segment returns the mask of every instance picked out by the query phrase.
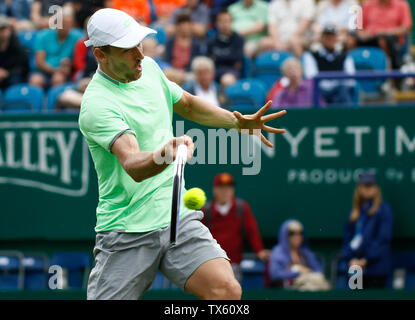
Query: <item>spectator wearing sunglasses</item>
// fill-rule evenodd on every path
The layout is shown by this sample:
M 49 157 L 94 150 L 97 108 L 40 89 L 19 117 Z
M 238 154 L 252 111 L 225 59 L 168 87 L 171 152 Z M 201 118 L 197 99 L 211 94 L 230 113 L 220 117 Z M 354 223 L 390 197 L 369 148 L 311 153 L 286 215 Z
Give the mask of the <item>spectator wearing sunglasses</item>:
M 383 288 L 386 286 L 387 278 L 391 270 L 391 266 L 390 247 L 392 238 L 393 224 L 393 213 L 390 205 L 382 199 L 382 192 L 376 181 L 376 175 L 372 172 L 364 172 L 360 176 L 354 192 L 353 205 L 349 219 L 346 224 L 343 242 L 342 255 L 343 261 L 350 266 L 357 265 L 363 269 L 363 288 Z
M 269 275 L 271 282 L 271 286 L 305 290 L 309 289 L 322 290 L 328 289 L 328 285 L 322 273 L 322 267 L 314 254 L 307 246 L 303 233 L 303 226 L 298 220 L 287 220 L 281 227 L 279 235 L 279 243 L 272 250 L 269 265 Z

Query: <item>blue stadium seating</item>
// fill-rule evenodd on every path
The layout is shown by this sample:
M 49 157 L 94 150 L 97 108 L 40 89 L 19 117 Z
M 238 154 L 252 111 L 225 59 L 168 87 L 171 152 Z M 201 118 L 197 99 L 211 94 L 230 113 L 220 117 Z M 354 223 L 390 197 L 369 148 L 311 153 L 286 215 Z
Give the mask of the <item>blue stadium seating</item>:
M 38 87 L 27 84 L 18 84 L 10 86 L 5 92 L 4 95 L 4 103 L 1 109 L 4 112 L 13 113 L 36 112 L 41 112 L 43 107 L 44 93 L 43 89 Z
M 241 73 L 242 78 L 247 78 L 251 77 L 252 73 L 252 63 L 251 59 L 247 56 L 244 56 L 242 70 L 242 75 Z
M 64 84 L 53 87 L 51 87 L 47 93 L 47 98 L 46 111 L 49 112 L 53 111 L 54 108 L 57 100 L 59 97 L 66 89 L 73 88 L 77 85 L 73 83 L 64 83 Z
M 23 289 L 24 282 L 23 273 L 24 269 L 22 264 L 23 256 L 20 252 L 14 251 L 0 251 L 0 290 L 16 290 Z
M 404 289 L 415 289 L 415 251 L 405 251 L 401 252 L 394 252 L 392 255 L 392 274 L 388 280 L 388 287 L 391 288 L 393 287 L 393 272 L 399 269 L 403 269 L 405 271 L 404 284 Z
M 262 81 L 264 84 L 267 91 L 270 89 L 277 79 L 281 77 L 282 73 L 281 68 L 283 61 L 288 58 L 293 56 L 293 54 L 289 52 L 285 51 L 269 51 L 258 55 L 255 59 L 253 65 L 253 77 Z
M 23 47 L 25 48 L 29 58 L 30 63 L 30 67 L 31 71 L 36 69 L 35 58 L 34 50 L 36 39 L 38 32 L 36 31 L 23 31 L 18 33 L 18 38 Z
M 47 288 L 48 274 L 48 268 L 49 264 L 48 260 L 46 256 L 42 254 L 25 254 L 23 260 L 24 270 L 25 268 L 24 277 L 24 288 L 30 290 L 41 290 Z
M 53 254 L 50 260 L 50 265 L 57 265 L 66 270 L 67 272 L 67 283 L 69 288 L 82 288 L 86 286 L 86 280 L 91 267 L 91 258 L 89 254 L 85 252 L 58 252 Z
M 266 267 L 265 263 L 255 258 L 256 259 L 252 258 L 248 259 L 243 259 L 240 264 L 242 275 L 242 281 L 241 285 L 243 289 L 263 289 L 265 285 L 265 281 L 264 274 Z
M 260 80 L 252 79 L 241 79 L 234 84 L 226 88 L 226 94 L 229 100 L 230 105 L 233 109 L 240 110 L 246 110 L 259 109 L 264 104 L 266 95 L 266 91 L 264 85 Z
M 386 56 L 382 49 L 372 47 L 360 47 L 350 51 L 349 56 L 353 59 L 355 66 L 356 70 L 386 70 L 387 64 Z M 380 92 L 380 88 L 384 81 L 385 80 L 359 80 L 360 89 L 366 94 L 378 95 Z

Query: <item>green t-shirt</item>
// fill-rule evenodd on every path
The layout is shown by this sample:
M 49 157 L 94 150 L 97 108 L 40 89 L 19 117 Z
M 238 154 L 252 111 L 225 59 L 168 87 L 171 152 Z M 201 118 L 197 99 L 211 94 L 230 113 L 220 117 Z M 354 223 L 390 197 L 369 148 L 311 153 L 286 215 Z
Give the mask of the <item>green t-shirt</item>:
M 240 0 L 229 7 L 229 11 L 233 19 L 233 23 L 232 27 L 235 32 L 239 32 L 253 25 L 257 22 L 260 21 L 267 25 L 268 11 L 268 3 L 264 1 L 260 0 L 254 0 L 253 4 L 249 8 L 245 7 L 242 0 Z M 263 32 L 262 33 L 249 35 L 244 38 L 248 40 L 258 41 L 267 33 Z
M 173 105 L 182 98 L 183 91 L 178 85 L 168 80 L 155 61 L 146 56 L 142 61 L 142 75 L 140 79 L 127 83 L 121 83 L 111 78 L 99 69 L 94 75 L 83 96 L 79 118 L 80 129 L 88 144 L 98 177 L 99 193 L 99 201 L 97 209 L 97 222 L 95 232 L 114 230 L 122 230 L 126 232 L 146 232 L 165 227 L 169 225 L 171 217 L 172 181 L 174 165 L 170 164 L 167 168 L 160 173 L 139 183 L 135 182 L 124 170 L 115 155 L 111 153 L 110 148 L 117 138 L 123 134 L 131 134 L 135 135 L 141 151 L 154 151 L 166 143 L 173 137 L 172 119 Z M 191 211 L 183 206 L 183 200 L 180 212 L 181 217 Z M 185 191 L 183 186 L 182 197 Z

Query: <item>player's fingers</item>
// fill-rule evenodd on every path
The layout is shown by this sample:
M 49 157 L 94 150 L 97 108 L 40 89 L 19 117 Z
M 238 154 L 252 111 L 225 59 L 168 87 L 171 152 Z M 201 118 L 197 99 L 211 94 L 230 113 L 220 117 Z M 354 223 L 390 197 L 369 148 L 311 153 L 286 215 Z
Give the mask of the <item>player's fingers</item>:
M 273 144 L 265 138 L 265 137 L 261 132 L 261 141 L 266 145 L 271 148 L 273 148 Z
M 240 120 L 243 119 L 243 115 L 238 111 L 234 111 L 233 113 L 237 118 L 238 119 Z
M 272 127 L 265 125 L 264 124 L 262 128 L 268 132 L 280 134 L 281 133 L 285 133 L 285 129 L 280 129 Z
M 284 110 L 264 116 L 261 119 L 265 122 L 267 122 L 273 120 L 282 116 L 286 114 L 288 112 L 285 110 Z
M 257 117 L 258 116 L 262 116 L 269 108 L 272 104 L 272 102 L 270 99 L 261 109 L 256 112 Z

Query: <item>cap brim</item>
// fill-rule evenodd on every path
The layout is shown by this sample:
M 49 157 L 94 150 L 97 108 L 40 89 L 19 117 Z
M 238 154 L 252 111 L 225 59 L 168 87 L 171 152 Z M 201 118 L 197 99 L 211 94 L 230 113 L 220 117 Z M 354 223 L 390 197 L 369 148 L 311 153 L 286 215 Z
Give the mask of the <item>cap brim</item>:
M 136 46 L 145 38 L 150 34 L 155 34 L 158 32 L 150 28 L 143 26 L 137 26 L 139 27 L 135 28 L 130 32 L 126 35 L 120 39 L 110 44 L 111 46 L 116 47 L 128 49 L 128 48 L 132 48 Z

